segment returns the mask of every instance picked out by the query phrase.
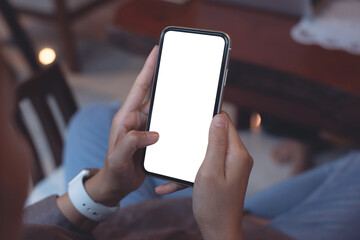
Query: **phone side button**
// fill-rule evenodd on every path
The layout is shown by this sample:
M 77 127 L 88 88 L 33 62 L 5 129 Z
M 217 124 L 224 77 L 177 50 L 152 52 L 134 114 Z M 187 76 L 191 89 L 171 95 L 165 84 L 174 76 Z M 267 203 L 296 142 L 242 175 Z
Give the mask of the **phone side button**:
M 226 86 L 227 78 L 228 73 L 228 69 L 227 69 L 224 76 L 224 86 Z

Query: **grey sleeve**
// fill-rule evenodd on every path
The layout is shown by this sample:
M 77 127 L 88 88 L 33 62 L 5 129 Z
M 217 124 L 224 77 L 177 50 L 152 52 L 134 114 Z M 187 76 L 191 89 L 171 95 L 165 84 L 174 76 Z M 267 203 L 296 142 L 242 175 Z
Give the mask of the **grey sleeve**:
M 83 233 L 65 217 L 60 210 L 57 205 L 56 200 L 58 196 L 52 195 L 32 205 L 25 208 L 24 213 L 23 219 L 25 224 L 29 224 L 52 225 L 56 225 L 62 228 L 79 233 Z

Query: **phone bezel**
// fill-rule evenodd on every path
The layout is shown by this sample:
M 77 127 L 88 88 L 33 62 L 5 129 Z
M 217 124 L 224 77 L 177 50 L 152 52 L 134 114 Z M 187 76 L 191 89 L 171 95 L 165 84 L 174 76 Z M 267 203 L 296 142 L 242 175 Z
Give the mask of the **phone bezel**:
M 215 31 L 200 29 L 187 28 L 171 26 L 164 29 L 161 34 L 159 46 L 159 51 L 155 70 L 150 99 L 150 105 L 148 118 L 146 127 L 146 131 L 149 131 L 151 120 L 153 106 L 156 89 L 159 68 L 160 66 L 162 50 L 164 38 L 166 33 L 170 31 L 175 31 L 191 33 L 200 34 L 211 35 L 218 36 L 223 38 L 225 43 L 223 56 L 220 73 L 218 86 L 215 103 L 213 115 L 214 116 L 220 112 L 222 103 L 222 95 L 224 86 L 224 82 L 226 81 L 228 66 L 229 56 L 231 48 L 231 42 L 230 38 L 227 34 L 223 32 Z M 144 172 L 148 175 L 163 179 L 169 181 L 178 183 L 189 186 L 193 186 L 194 183 L 180 179 L 147 171 L 144 165 L 146 152 L 146 148 L 144 148 L 142 159 L 142 168 Z

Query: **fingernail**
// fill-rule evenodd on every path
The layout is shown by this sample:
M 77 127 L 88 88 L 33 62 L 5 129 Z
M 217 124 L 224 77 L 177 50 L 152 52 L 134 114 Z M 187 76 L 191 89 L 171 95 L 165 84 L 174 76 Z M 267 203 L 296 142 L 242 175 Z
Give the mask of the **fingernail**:
M 226 120 L 226 118 L 221 114 L 219 114 L 215 116 L 213 120 L 213 124 L 218 127 L 225 128 L 227 123 Z
M 150 141 L 154 141 L 158 140 L 159 136 L 160 135 L 156 132 L 148 132 L 147 136 Z

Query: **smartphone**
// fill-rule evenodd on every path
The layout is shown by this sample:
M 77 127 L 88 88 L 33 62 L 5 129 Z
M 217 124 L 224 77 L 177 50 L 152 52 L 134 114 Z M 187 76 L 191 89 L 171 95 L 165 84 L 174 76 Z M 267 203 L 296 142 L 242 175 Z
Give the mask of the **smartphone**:
M 221 110 L 222 94 L 226 82 L 228 61 L 230 48 L 230 37 L 222 32 L 175 27 L 167 27 L 161 34 L 157 64 L 155 71 L 150 103 L 150 108 L 146 130 L 158 132 L 160 137 L 157 143 L 146 148 L 144 152 L 143 169 L 149 175 L 191 186 L 193 185 L 197 172 L 203 161 L 207 150 L 209 130 L 212 119 Z

